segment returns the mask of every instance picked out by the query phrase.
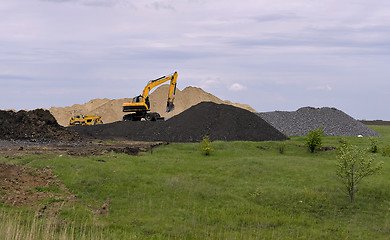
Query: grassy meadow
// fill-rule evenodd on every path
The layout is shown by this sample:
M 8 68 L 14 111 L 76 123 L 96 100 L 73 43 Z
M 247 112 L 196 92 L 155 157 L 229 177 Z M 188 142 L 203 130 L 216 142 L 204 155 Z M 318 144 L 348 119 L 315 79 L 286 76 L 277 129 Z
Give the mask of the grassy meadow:
M 58 177 L 77 198 L 75 202 L 62 208 L 55 216 L 36 217 L 38 207 L 15 207 L 0 204 L 0 236 L 6 236 L 10 239 L 390 239 L 390 156 L 383 156 L 380 151 L 390 144 L 390 126 L 369 126 L 384 136 L 377 139 L 380 152 L 373 154 L 376 162 L 384 161 L 383 168 L 378 175 L 368 177 L 362 181 L 354 203 L 350 203 L 348 196 L 336 177 L 336 160 L 337 150 L 319 151 L 312 154 L 304 147 L 305 137 L 294 137 L 285 142 L 284 153 L 280 153 L 281 142 L 212 142 L 213 151 L 210 156 L 202 155 L 199 143 L 172 143 L 135 156 L 111 153 L 105 155 L 85 157 L 59 156 L 51 154 L 8 158 L 0 157 L 0 161 L 40 168 L 49 166 Z M 349 142 L 362 148 L 370 148 L 370 138 L 347 137 Z M 338 148 L 341 137 L 323 137 L 323 146 Z M 107 212 L 98 212 L 105 203 L 109 206 Z

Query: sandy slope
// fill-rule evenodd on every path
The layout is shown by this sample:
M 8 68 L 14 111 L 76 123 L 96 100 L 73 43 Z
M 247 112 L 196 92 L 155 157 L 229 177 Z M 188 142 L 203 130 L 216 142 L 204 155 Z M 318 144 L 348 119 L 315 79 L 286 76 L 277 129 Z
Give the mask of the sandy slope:
M 166 104 L 168 92 L 168 85 L 166 84 L 159 87 L 150 94 L 151 107 L 151 111 L 160 113 L 164 117 L 169 118 L 180 113 L 185 110 L 203 101 L 209 101 L 217 103 L 224 103 L 245 109 L 253 112 L 257 112 L 247 104 L 232 103 L 229 101 L 224 101 L 211 94 L 206 92 L 200 88 L 194 87 L 187 87 L 181 91 L 177 88 L 175 102 L 175 110 L 169 113 L 165 113 Z M 131 101 L 131 98 L 117 99 L 111 100 L 106 98 L 104 99 L 94 99 L 84 104 L 77 104 L 66 107 L 53 107 L 48 109 L 57 120 L 60 125 L 67 126 L 71 117 L 73 116 L 75 109 L 78 114 L 88 114 L 101 116 L 104 123 L 109 123 L 122 120 L 124 114 L 122 111 L 122 104 L 125 102 Z

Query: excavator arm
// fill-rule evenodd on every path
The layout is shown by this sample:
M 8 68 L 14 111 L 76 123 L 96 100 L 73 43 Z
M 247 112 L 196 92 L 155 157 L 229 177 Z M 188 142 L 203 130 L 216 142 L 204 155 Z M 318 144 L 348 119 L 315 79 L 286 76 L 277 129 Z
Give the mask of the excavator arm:
M 173 102 L 175 98 L 176 89 L 176 85 L 177 77 L 178 75 L 176 71 L 172 76 L 171 79 L 169 90 L 167 103 L 166 112 L 167 113 L 173 110 L 174 110 L 174 106 Z
M 144 88 L 141 101 L 145 101 L 149 94 L 150 90 L 157 86 L 170 80 L 170 85 L 169 90 L 167 103 L 166 112 L 170 112 L 174 109 L 174 105 L 173 102 L 175 97 L 176 87 L 177 76 L 178 76 L 177 72 L 174 73 L 167 76 L 164 76 L 154 80 L 149 81 L 146 87 Z
M 177 72 L 174 73 L 166 76 L 164 76 L 154 80 L 150 80 L 144 89 L 142 95 L 143 99 L 147 99 L 146 98 L 149 94 L 150 90 L 159 85 L 166 82 L 167 81 L 171 80 L 171 86 L 174 85 L 174 89 L 176 86 Z M 173 87 L 170 87 L 170 95 L 171 93 L 171 88 Z

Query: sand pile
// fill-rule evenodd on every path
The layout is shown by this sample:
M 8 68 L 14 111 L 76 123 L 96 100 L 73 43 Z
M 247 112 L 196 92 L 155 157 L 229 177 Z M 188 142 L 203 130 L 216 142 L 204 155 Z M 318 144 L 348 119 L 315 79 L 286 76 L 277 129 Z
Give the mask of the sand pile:
M 360 135 L 365 136 L 379 136 L 381 135 L 345 113 L 335 108 L 324 107 L 322 108 L 305 107 L 291 112 L 285 111 L 281 111 L 258 113 L 258 115 L 280 131 L 289 136 L 303 136 L 314 129 L 322 126 L 324 131 L 324 135 L 331 136 L 356 136 Z
M 124 139 L 138 141 L 157 141 L 180 142 L 200 142 L 206 134 L 211 140 L 236 141 L 262 141 L 271 140 L 278 141 L 287 139 L 287 137 L 273 127 L 255 114 L 247 110 L 229 105 L 210 102 L 202 102 L 171 118 L 166 121 L 151 122 L 141 121 L 143 122 L 121 121 L 109 124 L 90 126 L 79 126 L 73 127 L 81 136 L 102 139 Z
M 175 110 L 169 113 L 165 113 L 166 104 L 168 93 L 168 89 L 169 85 L 165 84 L 154 90 L 150 95 L 151 107 L 151 111 L 160 113 L 161 116 L 169 118 L 182 112 L 194 105 L 195 105 L 203 101 L 208 101 L 218 103 L 223 103 L 245 109 L 253 112 L 257 112 L 248 105 L 236 103 L 232 103 L 228 101 L 223 101 L 211 94 L 204 91 L 200 88 L 192 87 L 188 87 L 181 91 L 177 88 L 175 102 Z M 73 115 L 76 109 L 78 114 L 100 115 L 104 123 L 109 123 L 122 120 L 124 114 L 122 111 L 122 103 L 131 101 L 131 98 L 127 98 L 123 99 L 116 99 L 112 100 L 108 99 L 94 99 L 84 104 L 76 104 L 69 107 L 53 107 L 49 109 L 60 125 L 64 126 L 68 126 L 70 119 Z
M 0 111 L 0 139 L 9 140 L 48 140 L 69 141 L 78 140 L 80 139 L 79 135 L 75 132 L 67 129 L 59 125 L 54 117 L 50 113 L 49 111 L 41 109 L 37 109 L 32 111 L 24 111 L 22 110 L 17 112 L 13 111 Z

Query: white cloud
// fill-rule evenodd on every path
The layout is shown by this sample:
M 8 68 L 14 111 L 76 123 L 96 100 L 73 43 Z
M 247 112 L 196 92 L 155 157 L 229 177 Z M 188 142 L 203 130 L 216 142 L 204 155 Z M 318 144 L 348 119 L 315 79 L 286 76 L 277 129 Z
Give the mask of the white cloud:
M 175 10 L 175 9 L 171 4 L 161 1 L 156 1 L 154 2 L 149 5 L 146 6 L 151 7 L 155 9 L 156 10 L 166 9 L 169 10 Z
M 230 91 L 236 91 L 234 92 L 241 91 L 248 89 L 244 86 L 238 83 L 233 83 L 229 88 Z
M 213 76 L 215 77 L 205 77 L 199 81 L 199 87 L 205 90 L 209 91 L 213 89 L 218 87 L 220 84 L 220 82 L 219 77 Z
M 308 90 L 313 91 L 332 91 L 332 87 L 328 84 L 324 84 L 326 85 L 321 85 L 315 86 L 308 88 Z
M 124 1 L 118 0 L 39 0 L 43 2 L 62 3 L 71 3 L 69 2 L 75 3 L 79 3 L 86 6 L 90 6 L 107 7 L 112 7 Z

